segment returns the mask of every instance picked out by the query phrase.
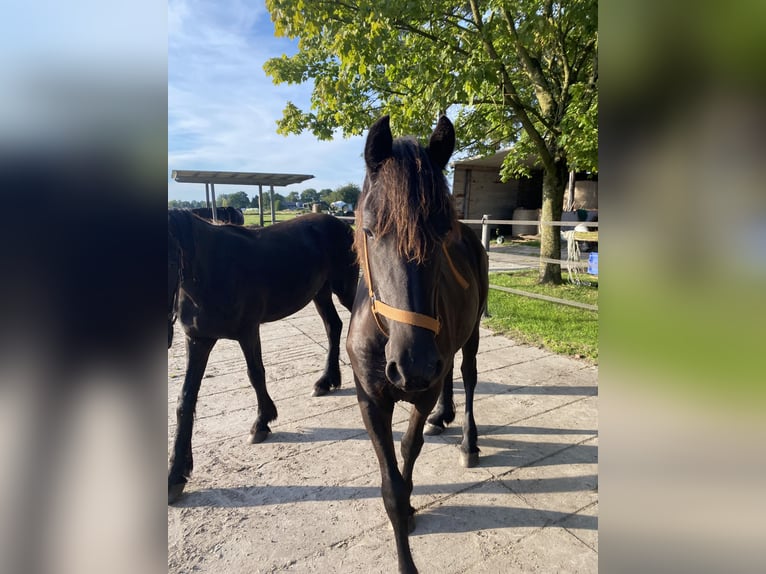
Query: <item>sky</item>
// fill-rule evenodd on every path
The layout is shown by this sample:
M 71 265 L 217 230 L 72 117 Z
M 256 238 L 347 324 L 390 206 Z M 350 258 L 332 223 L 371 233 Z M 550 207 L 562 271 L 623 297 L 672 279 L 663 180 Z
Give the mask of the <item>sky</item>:
M 335 188 L 350 183 L 361 186 L 364 175 L 363 137 L 343 138 L 340 134 L 332 141 L 319 141 L 310 133 L 286 136 L 278 134 L 276 123 L 289 100 L 304 110 L 309 108 L 311 84 L 276 86 L 262 69 L 267 59 L 297 52 L 297 42 L 284 38 L 275 38 L 272 23 L 264 2 L 249 0 L 168 0 L 168 199 L 204 200 L 204 184 L 175 183 L 171 178 L 172 170 L 186 169 L 312 174 L 316 177 L 302 183 L 274 189 L 283 195 L 311 187 L 316 189 Z M 216 185 L 216 194 L 245 191 L 251 199 L 258 188 Z

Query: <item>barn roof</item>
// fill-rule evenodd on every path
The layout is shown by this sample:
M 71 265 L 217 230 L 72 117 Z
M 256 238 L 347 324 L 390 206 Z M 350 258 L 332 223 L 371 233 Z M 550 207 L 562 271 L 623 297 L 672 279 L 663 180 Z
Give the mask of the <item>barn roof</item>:
M 511 150 L 510 148 L 506 148 L 488 156 L 482 156 L 457 160 L 452 163 L 453 168 L 488 170 L 499 171 L 506 157 Z M 538 157 L 531 153 L 527 158 L 525 162 L 528 168 L 533 169 L 538 168 L 542 168 Z
M 221 184 L 242 185 L 284 186 L 305 181 L 314 177 L 313 175 L 299 174 L 269 173 L 247 172 L 219 171 L 181 170 L 172 170 L 172 177 L 176 182 L 185 183 Z
M 459 167 L 474 168 L 482 168 L 499 169 L 510 150 L 506 149 L 495 153 L 489 156 L 485 156 L 463 159 L 454 161 L 452 165 L 455 168 Z

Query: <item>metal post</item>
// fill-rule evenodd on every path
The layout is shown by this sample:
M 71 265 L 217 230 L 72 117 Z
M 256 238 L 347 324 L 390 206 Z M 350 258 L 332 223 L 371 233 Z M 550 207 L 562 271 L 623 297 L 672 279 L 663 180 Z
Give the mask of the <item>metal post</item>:
M 258 207 L 259 223 L 260 227 L 263 227 L 263 194 L 262 185 L 258 184 Z
M 270 203 L 271 219 L 271 223 L 274 224 L 276 220 L 275 217 L 274 193 L 274 186 L 270 184 Z
M 212 218 L 215 223 L 219 220 L 217 218 L 216 203 L 214 184 L 213 183 L 210 183 L 211 194 L 212 198 Z
M 263 208 L 263 194 L 262 185 L 260 184 L 258 185 L 259 191 L 259 200 L 258 204 L 259 208 L 259 221 L 260 227 L 264 227 Z
M 207 183 L 205 183 L 206 203 L 206 207 L 209 208 L 210 208 L 210 203 L 209 184 Z
M 488 221 L 490 216 L 485 213 L 482 217 L 482 243 L 486 251 L 489 252 L 490 248 L 490 236 L 489 225 Z
M 485 214 L 482 217 L 482 243 L 487 253 L 489 255 L 490 245 L 489 215 Z M 486 318 L 490 316 L 488 312 L 488 300 L 482 312 L 482 316 Z

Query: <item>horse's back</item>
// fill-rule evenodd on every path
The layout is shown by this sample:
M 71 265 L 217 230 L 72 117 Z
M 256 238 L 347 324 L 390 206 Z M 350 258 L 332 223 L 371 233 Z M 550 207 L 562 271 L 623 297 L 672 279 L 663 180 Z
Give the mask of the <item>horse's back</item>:
M 325 285 L 348 273 L 349 266 L 355 264 L 352 248 L 352 235 L 347 224 L 329 215 L 308 215 L 267 227 L 254 229 L 229 225 L 214 225 L 187 212 L 169 210 L 169 231 L 183 238 L 184 245 L 193 252 L 188 271 L 199 281 L 184 283 L 183 288 L 190 298 L 183 297 L 182 319 L 186 324 L 202 313 L 206 329 L 222 338 L 234 338 L 241 325 L 273 321 L 290 315 L 309 303 Z
M 312 214 L 301 215 L 293 219 L 268 228 L 288 242 L 293 244 L 298 243 L 314 257 L 325 262 L 327 269 L 345 268 L 352 264 L 355 259 L 353 251 L 353 234 L 349 225 L 333 216 L 325 214 Z

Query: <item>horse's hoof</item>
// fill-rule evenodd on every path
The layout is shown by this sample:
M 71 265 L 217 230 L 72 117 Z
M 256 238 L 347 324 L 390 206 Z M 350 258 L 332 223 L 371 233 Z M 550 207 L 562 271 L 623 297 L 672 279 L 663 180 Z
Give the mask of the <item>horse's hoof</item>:
M 434 436 L 442 434 L 444 432 L 445 428 L 441 426 L 431 424 L 427 422 L 424 427 L 423 434 L 427 436 Z
M 325 388 L 319 387 L 314 387 L 312 394 L 313 397 L 325 396 L 325 395 L 329 394 L 329 390 Z
M 172 485 L 168 487 L 168 505 L 170 505 L 177 501 L 180 496 L 181 496 L 183 492 L 185 487 L 185 483 L 181 483 L 179 484 Z
M 267 429 L 268 430 L 259 430 L 254 433 L 251 433 L 249 437 L 249 442 L 252 444 L 256 444 L 264 442 L 268 437 L 271 431 Z
M 468 468 L 476 467 L 479 463 L 479 452 L 469 453 L 465 453 L 461 451 L 460 456 L 460 462 L 463 467 Z

